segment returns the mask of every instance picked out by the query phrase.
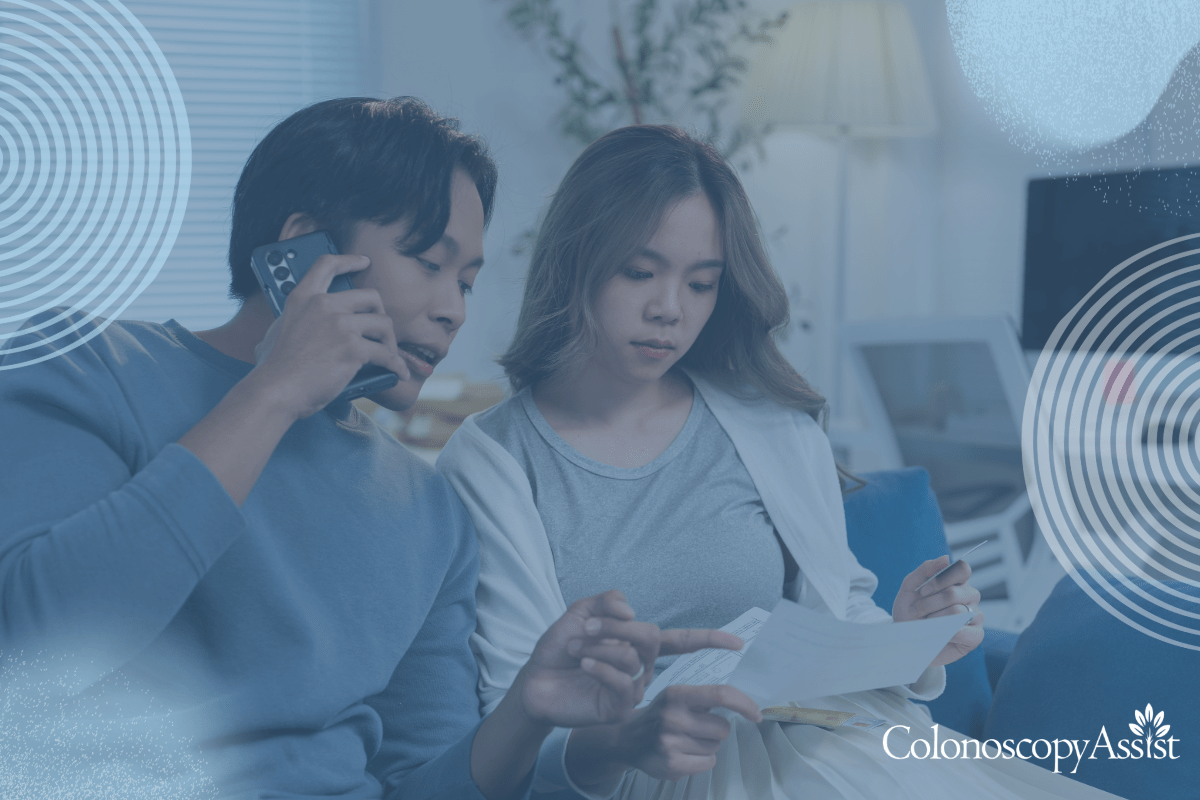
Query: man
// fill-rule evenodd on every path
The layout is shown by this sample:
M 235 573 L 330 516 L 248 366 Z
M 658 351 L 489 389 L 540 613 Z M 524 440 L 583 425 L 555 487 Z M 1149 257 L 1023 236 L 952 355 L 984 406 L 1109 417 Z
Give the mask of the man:
M 37 365 L 4 372 L 0 385 L 0 508 L 0 648 L 72 656 L 82 685 L 127 698 L 143 690 L 173 711 L 178 728 L 194 739 L 223 795 L 235 797 L 511 797 L 528 792 L 540 744 L 551 728 L 621 719 L 640 697 L 659 645 L 658 628 L 638 622 L 618 592 L 576 603 L 543 637 L 509 698 L 481 723 L 474 688 L 478 672 L 466 640 L 474 628 L 477 546 L 471 522 L 448 484 L 338 395 L 360 367 L 372 363 L 397 373 L 400 382 L 371 399 L 397 411 L 409 406 L 466 319 L 465 298 L 483 262 L 482 237 L 493 203 L 497 170 L 481 144 L 417 100 L 350 98 L 317 103 L 285 119 L 256 146 L 237 185 L 230 248 L 231 294 L 243 302 L 235 317 L 217 329 L 193 333 L 176 323 L 116 322 L 77 347 L 92 325 L 80 316 L 49 312 L 26 326 L 17 344 L 61 352 Z M 252 248 L 320 229 L 328 231 L 343 255 L 321 257 L 291 293 L 277 323 L 249 269 Z M 334 276 L 353 273 L 356 289 L 328 294 Z

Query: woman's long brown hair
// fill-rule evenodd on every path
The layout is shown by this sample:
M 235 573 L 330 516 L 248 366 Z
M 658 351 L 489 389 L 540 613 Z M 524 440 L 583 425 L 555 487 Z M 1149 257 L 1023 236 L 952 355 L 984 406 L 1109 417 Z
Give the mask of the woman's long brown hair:
M 823 422 L 825 400 L 795 371 L 779 350 L 775 338 L 789 320 L 787 294 L 763 247 L 758 221 L 735 173 L 715 149 L 672 126 L 640 125 L 613 130 L 590 145 L 569 169 L 543 217 L 535 245 L 514 341 L 499 360 L 515 391 L 577 367 L 590 357 L 598 337 L 593 303 L 601 288 L 651 239 L 668 209 L 682 199 L 703 191 L 715 212 L 726 264 L 721 277 L 715 309 L 695 342 L 678 363 L 743 396 L 765 396 Z

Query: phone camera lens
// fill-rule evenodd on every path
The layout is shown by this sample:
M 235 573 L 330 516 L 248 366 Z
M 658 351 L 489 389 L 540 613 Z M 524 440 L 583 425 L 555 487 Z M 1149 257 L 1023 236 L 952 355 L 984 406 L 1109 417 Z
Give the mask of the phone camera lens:
M 290 276 L 290 270 L 285 266 L 279 266 L 274 269 L 273 274 L 276 279 L 282 281 L 286 279 Z
M 266 259 L 268 264 L 273 267 L 278 266 L 283 263 L 283 254 L 278 251 L 270 251 L 267 255 Z
M 295 284 L 291 281 L 286 281 L 280 286 L 280 290 L 285 296 L 289 294 L 291 290 L 295 289 Z

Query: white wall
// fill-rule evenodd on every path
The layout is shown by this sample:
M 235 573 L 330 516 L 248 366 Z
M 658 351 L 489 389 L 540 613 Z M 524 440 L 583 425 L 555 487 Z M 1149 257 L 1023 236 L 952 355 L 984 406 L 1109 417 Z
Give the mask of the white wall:
M 468 319 L 438 373 L 463 372 L 478 380 L 503 377 L 493 360 L 509 342 L 519 308 L 526 261 L 510 252 L 522 232 L 532 227 L 555 186 L 580 149 L 559 135 L 553 117 L 561 98 L 552 81 L 549 62 L 531 50 L 504 19 L 504 4 L 489 0 L 441 0 L 437 2 L 403 2 L 384 0 L 382 7 L 383 83 L 379 92 L 390 95 L 418 95 L 441 113 L 460 118 L 463 130 L 485 137 L 501 171 L 494 217 L 485 241 L 485 262 L 468 303 Z
M 928 222 L 935 227 L 934 273 L 936 286 L 932 312 L 949 315 L 1008 314 L 1019 323 L 1024 245 L 1025 191 L 1027 180 L 1038 173 L 1035 158 L 1011 144 L 968 85 L 951 40 L 944 3 L 907 2 L 923 49 L 942 125 L 935 142 L 937 174 L 933 184 L 935 217 Z
M 924 139 L 854 142 L 850 148 L 847 229 L 848 319 L 941 315 L 1007 314 L 1019 322 L 1023 263 L 1026 182 L 1051 170 L 1010 142 L 969 88 L 952 44 L 943 1 L 906 0 L 922 48 L 941 123 L 939 134 Z M 487 244 L 487 261 L 470 304 L 470 317 L 442 370 L 466 372 L 477 379 L 498 377 L 492 360 L 508 341 L 515 319 L 526 261 L 508 252 L 520 232 L 533 225 L 540 209 L 580 147 L 558 135 L 554 115 L 563 97 L 551 79 L 553 64 L 519 37 L 502 18 L 505 4 L 490 0 L 444 0 L 435 4 L 384 1 L 384 92 L 418 94 L 441 111 L 459 116 L 466 130 L 484 135 L 501 165 L 501 190 Z M 792 301 L 794 323 L 783 346 L 790 359 L 820 388 L 829 386 L 831 348 L 829 329 L 835 252 L 836 150 L 833 143 L 800 133 L 777 133 L 766 142 L 767 159 L 742 174 Z M 608 25 L 608 3 L 572 4 L 582 24 Z M 788 7 L 789 1 L 757 0 L 755 6 L 767 14 Z M 1178 161 L 1178 157 L 1160 153 L 1157 160 Z
M 563 97 L 551 79 L 553 64 L 506 25 L 503 4 L 490 0 L 447 0 L 437 3 L 384 2 L 382 26 L 384 56 L 382 93 L 419 95 L 440 111 L 460 117 L 466 130 L 485 136 L 502 168 L 496 216 L 487 239 L 487 262 L 468 307 L 470 316 L 442 370 L 465 372 L 477 380 L 500 375 L 492 360 L 512 334 L 526 262 L 509 251 L 521 232 L 529 228 L 580 147 L 559 135 L 554 117 Z M 898 316 L 939 312 L 934 263 L 937 256 L 937 142 L 931 140 L 854 143 L 851 147 L 848 226 L 849 316 Z M 827 385 L 835 240 L 836 149 L 831 142 L 802 133 L 776 133 L 765 143 L 767 158 L 742 175 L 792 299 L 794 322 L 783 345 L 787 354 L 818 386 Z M 608 25 L 608 4 L 593 3 L 582 14 L 586 21 Z M 759 2 L 764 14 L 787 7 L 785 2 Z

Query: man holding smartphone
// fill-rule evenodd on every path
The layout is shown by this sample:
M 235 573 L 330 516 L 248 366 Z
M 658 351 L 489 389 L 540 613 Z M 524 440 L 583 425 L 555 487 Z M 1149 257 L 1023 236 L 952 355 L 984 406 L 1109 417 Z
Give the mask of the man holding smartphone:
M 194 334 L 176 323 L 116 322 L 80 346 L 67 349 L 87 328 L 60 337 L 73 319 L 48 311 L 21 338 L 55 357 L 4 374 L 0 384 L 0 508 L 0 648 L 75 658 L 78 682 L 119 705 L 121 687 L 148 692 L 172 708 L 177 728 L 193 738 L 224 797 L 503 798 L 528 794 L 540 745 L 551 728 L 620 720 L 640 697 L 659 652 L 741 644 L 721 632 L 668 633 L 638 621 L 618 591 L 577 602 L 542 638 L 505 702 L 481 723 L 474 688 L 478 673 L 467 640 L 474 628 L 477 546 L 471 521 L 447 483 L 338 395 L 365 364 L 396 372 L 401 381 L 372 399 L 392 409 L 407 408 L 465 320 L 465 298 L 482 264 L 482 237 L 492 206 L 497 171 L 480 143 L 418 101 L 350 98 L 315 104 L 282 121 L 254 150 L 237 185 L 230 252 L 231 294 L 243 302 L 237 316 L 219 328 Z M 292 291 L 276 321 L 249 268 L 253 247 L 325 229 L 344 255 L 321 256 Z M 334 277 L 354 273 L 355 289 L 329 294 Z M 562 765 L 537 763 L 553 779 Z

